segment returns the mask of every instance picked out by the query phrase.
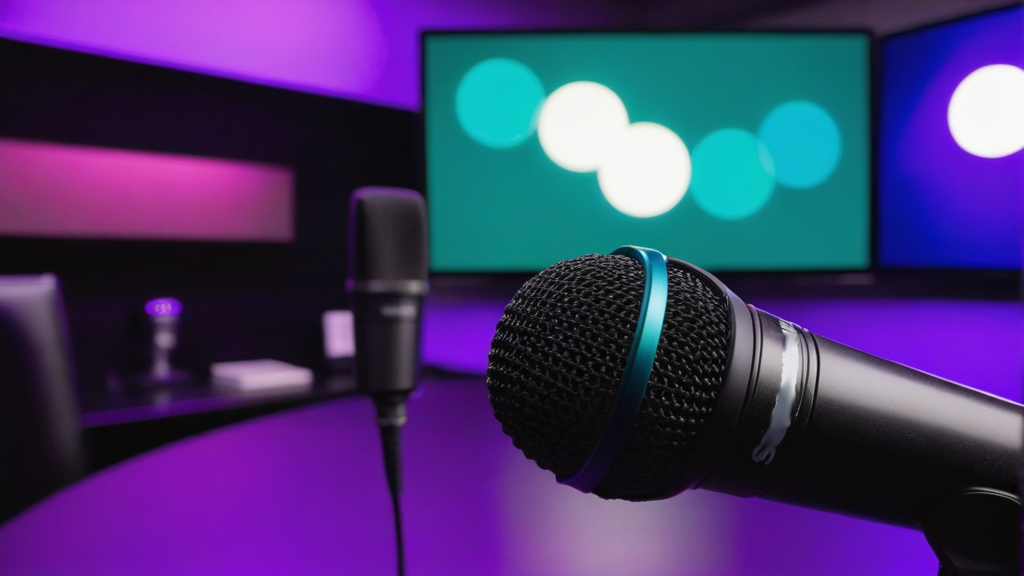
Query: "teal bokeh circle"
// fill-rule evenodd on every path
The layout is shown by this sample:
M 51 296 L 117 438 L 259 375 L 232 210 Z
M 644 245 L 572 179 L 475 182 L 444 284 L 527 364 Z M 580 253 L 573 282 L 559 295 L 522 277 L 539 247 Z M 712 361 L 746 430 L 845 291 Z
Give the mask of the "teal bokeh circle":
M 809 101 L 795 100 L 782 104 L 771 111 L 762 123 L 758 132 L 758 138 L 769 151 L 774 163 L 776 180 L 782 185 L 793 188 L 804 189 L 818 186 L 830 177 L 838 164 L 842 151 L 841 135 L 835 120 L 821 107 Z
M 478 63 L 465 74 L 458 86 L 456 96 L 456 115 L 461 126 L 470 137 L 479 143 L 492 148 L 508 148 L 516 146 L 532 135 L 536 128 L 536 120 L 540 106 L 545 97 L 543 86 L 534 72 L 522 63 L 508 58 L 492 58 Z
M 769 200 L 775 187 L 770 156 L 755 136 L 747 131 L 729 128 L 713 132 L 698 143 L 692 154 L 693 174 L 690 191 L 697 204 L 708 213 L 720 219 L 737 220 L 751 216 L 760 210 Z

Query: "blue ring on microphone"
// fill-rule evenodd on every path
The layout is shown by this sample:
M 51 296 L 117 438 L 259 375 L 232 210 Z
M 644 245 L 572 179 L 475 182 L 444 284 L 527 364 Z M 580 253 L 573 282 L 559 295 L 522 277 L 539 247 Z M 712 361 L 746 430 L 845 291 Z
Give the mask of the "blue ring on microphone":
M 624 246 L 611 253 L 615 255 L 624 255 L 639 261 L 644 271 L 644 286 L 641 306 L 634 337 L 610 416 L 600 437 L 587 460 L 573 476 L 557 478 L 559 483 L 571 486 L 588 494 L 602 479 L 620 455 L 639 411 L 653 367 L 667 308 L 668 292 L 667 258 L 663 254 L 653 249 L 631 246 Z

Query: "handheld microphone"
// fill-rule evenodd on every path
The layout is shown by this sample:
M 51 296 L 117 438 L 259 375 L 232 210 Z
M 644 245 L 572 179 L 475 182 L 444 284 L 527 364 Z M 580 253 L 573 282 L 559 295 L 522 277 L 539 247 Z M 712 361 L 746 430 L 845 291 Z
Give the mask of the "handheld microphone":
M 589 255 L 557 263 L 525 283 L 506 308 L 495 332 L 486 377 L 495 415 L 518 448 L 564 483 L 601 497 L 640 501 L 667 498 L 691 488 L 764 498 L 924 530 L 947 574 L 968 574 L 959 568 L 977 561 L 1005 574 L 1016 569 L 1017 515 L 1020 509 L 1015 472 L 1024 442 L 1024 406 L 845 347 L 746 304 L 706 271 L 646 248 L 623 247 L 611 255 Z

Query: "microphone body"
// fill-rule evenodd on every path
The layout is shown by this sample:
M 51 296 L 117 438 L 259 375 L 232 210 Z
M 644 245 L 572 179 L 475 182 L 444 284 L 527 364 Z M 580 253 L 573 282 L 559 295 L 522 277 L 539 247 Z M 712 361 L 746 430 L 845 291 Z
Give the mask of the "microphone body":
M 678 489 L 699 488 L 748 497 L 752 496 L 919 529 L 940 506 L 963 492 L 981 488 L 1013 493 L 1018 489 L 1014 471 L 1024 440 L 1024 408 L 1012 402 L 865 353 L 804 330 L 763 311 L 743 304 L 734 297 L 734 342 L 728 377 L 724 382 L 717 412 L 709 423 L 704 467 L 694 461 L 694 476 L 683 480 Z
M 355 359 L 355 374 L 358 387 L 361 391 L 372 394 L 387 393 L 408 394 L 416 387 L 420 350 L 422 294 L 410 293 L 394 289 L 384 292 L 374 292 L 360 288 L 358 284 L 351 289 L 356 354 Z M 368 351 L 360 354 L 360 350 Z
M 372 395 L 394 395 L 404 399 L 416 386 L 419 367 L 422 302 L 427 290 L 427 240 L 425 206 L 422 196 L 410 190 L 377 187 L 356 190 L 350 204 L 350 271 L 348 284 L 354 321 L 355 349 L 355 373 L 358 389 Z

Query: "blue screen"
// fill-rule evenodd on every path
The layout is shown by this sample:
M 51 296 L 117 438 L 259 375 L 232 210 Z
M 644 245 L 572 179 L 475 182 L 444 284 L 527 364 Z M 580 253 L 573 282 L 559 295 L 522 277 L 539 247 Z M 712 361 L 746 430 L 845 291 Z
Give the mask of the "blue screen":
M 1024 7 L 1013 7 L 895 36 L 882 42 L 878 175 L 878 253 L 881 266 L 917 268 L 1017 269 L 1021 267 L 1021 233 L 1024 220 L 1024 17 Z

